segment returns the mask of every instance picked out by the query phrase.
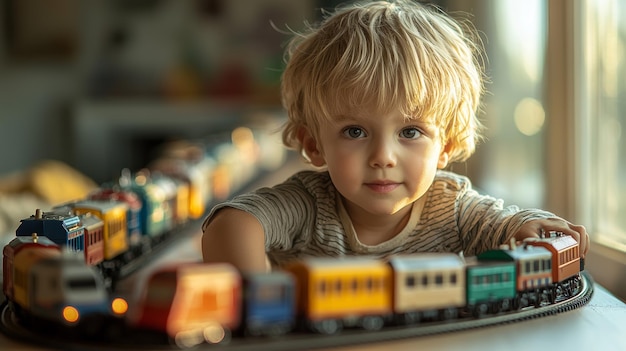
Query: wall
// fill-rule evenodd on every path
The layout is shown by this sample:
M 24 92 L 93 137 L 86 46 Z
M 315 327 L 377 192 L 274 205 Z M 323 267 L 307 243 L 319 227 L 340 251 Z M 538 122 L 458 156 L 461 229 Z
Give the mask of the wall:
M 150 111 L 162 107 L 173 114 L 157 117 L 169 119 L 174 128 L 172 137 L 192 135 L 198 132 L 198 127 L 217 126 L 213 119 L 223 117 L 225 127 L 232 126 L 232 116 L 238 120 L 251 109 L 275 110 L 280 108 L 278 89 L 282 60 L 283 43 L 289 36 L 271 27 L 299 29 L 305 20 L 314 20 L 316 1 L 265 0 L 252 2 L 241 0 L 160 1 L 61 0 L 53 2 L 37 0 L 9 1 L 0 2 L 0 160 L 0 176 L 25 169 L 39 160 L 50 158 L 67 162 L 99 181 L 111 176 L 111 168 L 121 166 L 109 159 L 94 159 L 98 167 L 87 167 L 82 155 L 95 150 L 75 150 L 84 147 L 81 136 L 76 135 L 85 128 L 104 126 L 107 138 L 122 135 L 131 140 L 130 132 L 144 133 L 137 127 L 122 131 L 119 124 L 109 125 L 108 121 L 124 116 L 128 124 L 153 129 L 149 116 L 133 116 L 134 108 L 119 112 L 120 106 L 143 105 Z M 183 116 L 176 116 L 178 109 L 170 109 L 170 105 L 204 106 L 207 117 L 214 121 L 196 123 Z M 228 114 L 221 116 L 223 108 L 211 109 L 215 105 L 227 105 Z M 107 110 L 120 114 L 115 116 L 103 115 Z M 85 125 L 95 115 L 100 121 Z M 156 137 L 165 139 L 169 136 L 160 131 Z M 99 135 L 96 130 L 90 129 L 91 135 Z M 108 139 L 105 146 L 112 144 L 114 140 Z

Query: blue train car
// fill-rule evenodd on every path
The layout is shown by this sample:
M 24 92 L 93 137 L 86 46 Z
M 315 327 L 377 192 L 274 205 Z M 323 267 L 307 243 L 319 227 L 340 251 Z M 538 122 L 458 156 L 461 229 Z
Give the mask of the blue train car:
M 172 210 L 169 207 L 169 203 L 166 198 L 166 195 L 162 188 L 152 182 L 147 172 L 139 172 L 133 175 L 129 170 L 124 169 L 120 178 L 119 185 L 121 189 L 131 191 L 139 197 L 142 203 L 142 207 L 140 213 L 140 226 L 143 230 L 142 234 L 149 237 L 153 240 L 158 239 L 169 230 L 173 228 L 174 223 Z
M 79 217 L 71 213 L 64 213 L 60 211 L 54 212 L 43 212 L 37 209 L 35 214 L 26 219 L 22 219 L 20 224 L 16 230 L 16 236 L 26 236 L 31 237 L 34 232 L 39 236 L 45 236 L 55 243 L 71 250 L 71 251 L 84 252 L 85 245 L 84 240 L 84 228 Z
M 285 272 L 277 271 L 266 274 L 261 274 L 249 275 L 244 277 L 244 286 L 245 293 L 243 313 L 243 322 L 244 332 L 250 335 L 278 335 L 287 333 L 294 327 L 296 315 L 295 308 L 295 281 L 292 275 Z

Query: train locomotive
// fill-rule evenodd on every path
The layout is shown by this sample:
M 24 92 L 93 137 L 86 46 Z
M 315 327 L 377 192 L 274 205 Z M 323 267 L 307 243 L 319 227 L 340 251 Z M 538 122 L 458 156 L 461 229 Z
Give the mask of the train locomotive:
M 123 318 L 129 305 L 123 298 L 115 297 L 106 290 L 100 274 L 91 266 L 86 265 L 81 254 L 61 247 L 48 238 L 33 233 L 32 236 L 18 236 L 5 246 L 3 252 L 3 291 L 11 308 L 19 319 L 32 328 L 37 328 L 41 325 L 48 327 L 52 325 L 72 327 L 78 329 L 84 335 L 93 335 L 99 331 L 102 324 L 114 318 Z

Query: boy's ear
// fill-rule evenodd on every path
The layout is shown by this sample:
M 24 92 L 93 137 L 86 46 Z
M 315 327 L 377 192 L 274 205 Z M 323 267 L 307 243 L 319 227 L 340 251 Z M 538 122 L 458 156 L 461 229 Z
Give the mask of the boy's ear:
M 442 169 L 446 167 L 448 165 L 449 161 L 449 157 L 451 149 L 451 148 L 450 144 L 446 144 L 443 148 L 440 154 L 438 161 L 437 167 L 438 169 Z
M 325 160 L 321 151 L 318 147 L 317 142 L 306 128 L 303 128 L 298 131 L 298 137 L 303 147 L 303 150 L 313 166 L 320 167 L 324 166 L 326 164 Z

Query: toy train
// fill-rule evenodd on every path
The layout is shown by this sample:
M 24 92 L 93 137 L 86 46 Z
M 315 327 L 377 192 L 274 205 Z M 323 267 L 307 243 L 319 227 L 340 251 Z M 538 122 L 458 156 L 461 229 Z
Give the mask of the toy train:
M 174 142 L 164 145 L 157 157 L 145 168 L 133 173 L 123 169 L 120 179 L 103 185 L 84 198 L 57 205 L 46 211 L 36 210 L 35 214 L 21 220 L 14 239 L 4 248 L 3 269 L 3 292 L 16 314 L 27 321 L 48 320 L 63 325 L 78 325 L 94 316 L 110 315 L 117 317 L 124 315 L 124 300 L 111 297 L 122 270 L 133 261 L 150 255 L 154 248 L 181 233 L 181 229 L 204 216 L 207 208 L 213 201 L 224 199 L 253 178 L 258 171 L 275 169 L 284 161 L 285 149 L 275 147 L 282 145 L 267 135 L 266 127 L 260 126 L 254 130 L 243 127 L 233 129 L 230 139 L 215 135 L 207 142 Z
M 270 336 L 304 331 L 332 335 L 349 326 L 372 331 L 391 326 L 472 318 L 552 304 L 575 295 L 581 287 L 580 271 L 583 267 L 577 240 L 561 233 L 550 232 L 542 237 L 466 258 L 452 253 L 428 253 L 393 256 L 386 260 L 369 257 L 313 258 L 293 262 L 280 270 L 269 273 L 242 275 L 229 264 L 182 263 L 161 267 L 154 271 L 142 286 L 138 300 L 129 302 L 113 296 L 106 290 L 94 268 L 85 264 L 84 257 L 63 249 L 47 238 L 36 235 L 15 237 L 4 249 L 4 293 L 17 316 L 30 322 L 34 318 L 64 325 L 80 324 L 82 330 L 108 330 L 102 321 L 108 321 L 117 328 L 116 320 L 123 320 L 123 333 L 145 334 L 161 336 L 162 342 L 171 341 L 184 348 L 203 343 L 223 343 L 235 336 Z
M 259 170 L 270 170 L 280 165 L 280 161 L 284 158 L 285 150 L 275 148 L 280 143 L 263 136 L 268 133 L 264 129 L 254 130 L 242 127 L 234 130 L 231 138 L 220 142 L 214 141 L 223 137 L 214 137 L 210 143 L 173 142 L 163 147 L 159 155 L 145 168 L 135 172 L 125 169 L 118 180 L 104 184 L 84 198 L 57 205 L 46 211 L 38 211 L 28 218 L 22 219 L 15 236 L 31 236 L 34 232 L 41 237 L 45 236 L 60 246 L 84 253 L 86 263 L 95 267 L 101 272 L 106 286 L 113 290 L 123 268 L 133 261 L 146 256 L 158 245 L 180 233 L 180 229 L 204 216 L 209 205 L 214 201 L 224 199 L 253 178 Z M 272 151 L 272 155 L 261 154 L 260 149 Z
M 451 253 L 429 253 L 393 256 L 387 260 L 368 257 L 312 258 L 291 263 L 282 270 L 269 273 L 241 276 L 231 265 L 190 263 L 164 267 L 154 273 L 146 282 L 141 299 L 132 305 L 127 320 L 129 326 L 139 330 L 152 330 L 168 337 L 179 345 L 187 347 L 203 342 L 215 343 L 227 341 L 234 332 L 238 335 L 272 335 L 304 330 L 325 334 L 334 334 L 348 326 L 374 331 L 390 325 L 407 325 L 425 322 L 471 318 L 551 304 L 575 295 L 581 287 L 579 245 L 572 237 L 552 232 L 539 239 L 525 241 L 522 245 L 492 250 L 468 259 Z

